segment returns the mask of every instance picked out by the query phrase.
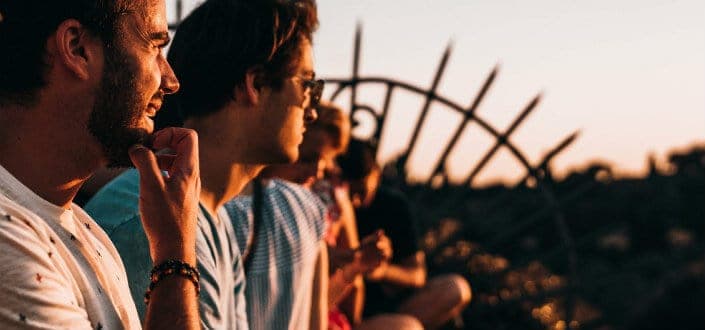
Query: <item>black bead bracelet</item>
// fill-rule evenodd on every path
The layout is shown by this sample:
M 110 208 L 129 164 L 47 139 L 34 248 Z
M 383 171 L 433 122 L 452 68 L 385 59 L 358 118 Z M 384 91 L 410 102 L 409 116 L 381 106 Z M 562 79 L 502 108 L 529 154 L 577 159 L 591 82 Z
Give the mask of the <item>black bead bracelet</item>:
M 158 283 L 163 279 L 171 275 L 177 275 L 185 277 L 191 281 L 195 285 L 196 293 L 200 293 L 200 287 L 199 282 L 200 278 L 200 274 L 196 268 L 185 262 L 174 259 L 170 259 L 152 268 L 150 275 L 150 283 L 144 297 L 145 304 L 149 303 L 151 293 Z

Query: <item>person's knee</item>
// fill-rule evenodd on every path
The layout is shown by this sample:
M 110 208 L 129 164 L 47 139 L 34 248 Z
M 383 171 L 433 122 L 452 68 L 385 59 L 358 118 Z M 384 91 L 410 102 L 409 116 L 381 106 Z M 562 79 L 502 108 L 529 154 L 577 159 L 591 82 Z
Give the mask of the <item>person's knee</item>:
M 363 321 L 360 325 L 355 328 L 355 330 L 365 330 L 388 329 L 413 330 L 423 330 L 424 328 L 423 324 L 414 316 L 403 314 L 382 314 Z
M 389 319 L 387 319 L 388 323 L 387 323 L 390 327 L 387 329 L 394 329 L 417 330 L 425 329 L 424 328 L 421 322 L 416 318 L 410 315 L 404 315 L 399 314 L 395 315 L 389 315 Z
M 472 291 L 470 285 L 467 280 L 463 277 L 459 275 L 455 274 L 448 274 L 443 277 L 444 286 L 450 289 L 448 291 L 450 297 L 452 297 L 455 306 L 466 306 L 471 301 L 472 295 Z
M 424 328 L 422 323 L 416 318 L 412 316 L 407 315 L 403 315 L 405 316 L 400 317 L 399 322 L 400 328 L 398 329 L 419 330 L 423 330 Z

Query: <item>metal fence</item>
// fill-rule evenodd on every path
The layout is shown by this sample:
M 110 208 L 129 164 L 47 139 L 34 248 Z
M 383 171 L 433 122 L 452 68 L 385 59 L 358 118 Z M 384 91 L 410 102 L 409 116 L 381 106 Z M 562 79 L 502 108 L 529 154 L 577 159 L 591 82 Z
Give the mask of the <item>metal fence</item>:
M 532 267 L 532 261 L 539 260 L 558 259 L 563 268 L 564 280 L 560 286 L 526 295 L 504 297 L 499 301 L 473 301 L 473 308 L 464 315 L 473 321 L 507 317 L 499 311 L 508 306 L 515 308 L 528 301 L 541 301 L 554 297 L 561 299 L 564 317 L 561 321 L 566 328 L 577 328 L 573 321 L 580 294 L 592 289 L 579 277 L 580 255 L 576 249 L 594 239 L 605 228 L 598 228 L 592 233 L 572 233 L 566 217 L 566 205 L 572 205 L 594 192 L 599 183 L 594 180 L 585 180 L 558 193 L 551 171 L 551 161 L 577 139 L 579 132 L 572 132 L 557 143 L 535 163 L 530 162 L 525 151 L 510 138 L 538 107 L 541 101 L 541 94 L 536 95 L 523 109 L 519 109 L 513 121 L 505 128 L 499 128 L 477 112 L 499 73 L 498 66 L 492 69 L 477 92 L 470 99 L 469 105 L 465 106 L 440 94 L 438 88 L 451 55 L 451 47 L 446 49 L 429 86 L 425 87 L 381 76 L 360 76 L 360 67 L 362 32 L 359 26 L 355 34 L 351 76 L 325 79 L 329 89 L 331 101 L 340 100 L 344 92 L 350 92 L 350 118 L 354 121 L 361 113 L 371 117 L 374 125 L 369 141 L 377 148 L 382 144 L 383 133 L 388 124 L 397 119 L 390 116 L 390 104 L 394 93 L 405 92 L 424 97 L 419 116 L 415 120 L 411 137 L 396 165 L 402 189 L 421 204 L 434 204 L 419 214 L 431 223 L 436 223 L 447 214 L 446 210 L 467 202 L 468 196 L 462 191 L 474 191 L 477 178 L 501 149 L 505 149 L 517 160 L 525 174 L 515 185 L 482 205 L 481 218 L 461 219 L 458 228 L 428 249 L 428 259 L 431 263 L 449 252 L 458 253 L 458 248 L 466 247 L 465 238 L 482 236 L 482 246 L 473 248 L 462 256 L 466 262 L 476 256 L 488 254 L 507 246 L 518 237 L 541 227 L 551 226 L 559 243 L 549 251 L 542 251 L 534 258 L 514 262 L 489 278 L 487 286 L 499 286 L 502 276 L 517 270 Z M 410 157 L 417 149 L 422 130 L 434 105 L 440 105 L 461 115 L 462 119 L 456 126 L 451 137 L 443 147 L 429 178 L 421 184 L 409 181 L 406 174 Z M 495 141 L 471 169 L 460 185 L 450 182 L 447 168 L 449 156 L 460 147 L 458 142 L 470 127 L 477 127 Z M 529 190 L 538 201 L 522 211 L 520 216 L 513 217 L 500 229 L 492 222 L 515 203 L 517 190 Z M 358 98 L 360 87 L 381 87 L 385 94 L 377 107 L 361 102 Z M 625 327 L 645 313 L 658 297 L 647 294 L 643 302 L 628 310 L 626 320 L 621 324 Z M 589 323 L 580 324 L 580 328 L 593 328 L 623 322 L 605 316 L 595 318 Z M 183 1 L 175 0 L 173 4 L 177 18 L 169 24 L 170 29 L 175 29 L 183 16 Z M 661 282 L 670 283 L 681 273 L 665 272 Z M 438 190 L 456 189 L 456 193 L 440 196 Z M 475 325 L 474 328 L 496 328 L 499 323 L 490 323 L 485 327 Z M 485 232 L 471 233 L 476 228 L 494 228 Z M 605 278 L 602 282 L 619 281 L 613 278 Z M 441 229 L 432 228 L 436 233 Z

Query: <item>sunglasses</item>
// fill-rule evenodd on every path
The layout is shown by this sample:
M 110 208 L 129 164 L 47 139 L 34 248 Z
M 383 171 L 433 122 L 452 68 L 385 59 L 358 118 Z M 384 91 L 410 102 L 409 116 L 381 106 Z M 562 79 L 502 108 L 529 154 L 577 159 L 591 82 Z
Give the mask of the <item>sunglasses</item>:
M 325 84 L 324 80 L 320 79 L 308 79 L 302 78 L 302 83 L 305 88 L 310 88 L 310 107 L 317 107 L 320 102 Z

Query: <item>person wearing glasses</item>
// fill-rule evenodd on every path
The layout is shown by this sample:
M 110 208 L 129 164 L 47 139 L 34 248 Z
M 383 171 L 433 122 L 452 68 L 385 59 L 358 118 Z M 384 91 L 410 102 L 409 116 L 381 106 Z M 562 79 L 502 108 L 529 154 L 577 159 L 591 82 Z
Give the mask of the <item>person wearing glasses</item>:
M 243 194 L 224 206 L 236 223 L 247 224 L 235 227 L 240 249 L 248 256 L 247 287 L 248 316 L 252 329 L 319 329 L 318 325 L 328 324 L 327 329 L 393 329 L 421 329 L 421 324 L 409 315 L 391 314 L 363 320 L 356 315 L 362 303 L 358 294 L 363 276 L 372 272 L 390 259 L 392 251 L 389 241 L 381 231 L 358 240 L 356 229 L 347 225 L 354 225 L 354 211 L 344 187 L 335 187 L 323 178 L 336 170 L 335 158 L 347 149 L 350 131 L 350 121 L 340 108 L 330 103 L 321 103 L 316 108 L 318 116 L 316 121 L 308 124 L 300 150 L 300 157 L 296 163 L 272 165 L 263 170 L 259 179 L 263 184 L 256 188 L 251 196 Z M 352 315 L 349 319 L 344 314 Z
M 322 81 L 315 81 L 312 53 L 312 35 L 317 25 L 315 1 L 255 0 L 208 0 L 193 11 L 178 27 L 167 58 L 181 82 L 181 93 L 166 99 L 165 108 L 156 118 L 156 126 L 184 126 L 198 132 L 199 142 L 201 192 L 199 202 L 196 252 L 200 274 L 200 312 L 202 327 L 208 329 L 249 329 L 244 294 L 245 284 L 242 258 L 233 227 L 241 225 L 232 221 L 222 205 L 238 195 L 245 185 L 260 172 L 266 164 L 294 162 L 298 157 L 305 122 L 315 119 L 314 106 L 322 92 Z M 138 209 L 138 173 L 130 169 L 106 185 L 86 205 L 86 209 L 106 231 L 115 244 L 124 262 L 138 311 L 144 316 L 145 307 L 143 291 L 134 289 L 144 286 L 149 272 L 149 255 Z

